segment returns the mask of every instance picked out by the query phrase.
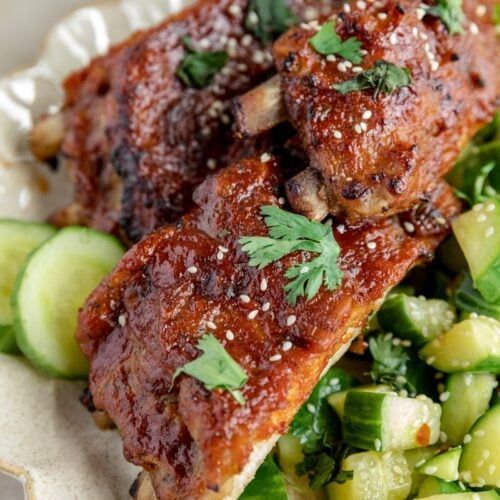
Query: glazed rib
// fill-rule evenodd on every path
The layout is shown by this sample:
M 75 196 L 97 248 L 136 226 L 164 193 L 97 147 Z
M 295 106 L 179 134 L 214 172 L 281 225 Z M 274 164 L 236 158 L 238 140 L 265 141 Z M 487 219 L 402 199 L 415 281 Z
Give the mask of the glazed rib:
M 491 119 L 500 102 L 500 42 L 492 19 L 494 1 L 464 0 L 464 33 L 451 35 L 441 20 L 425 14 L 420 0 L 388 1 L 351 3 L 348 9 L 340 8 L 333 16 L 322 18 L 320 24 L 334 18 L 337 33 L 343 41 L 356 36 L 366 53 L 359 65 L 347 63 L 340 56 L 333 60 L 317 53 L 309 44 L 317 29 L 317 23 L 294 27 L 274 44 L 274 54 L 281 80 L 281 90 L 288 115 L 309 156 L 313 171 L 291 180 L 287 186 L 288 199 L 296 211 L 319 219 L 327 211 L 333 214 L 344 212 L 351 220 L 390 214 L 406 210 L 419 200 L 424 192 L 431 191 L 454 164 L 461 150 L 479 128 Z M 382 92 L 377 97 L 372 89 L 341 94 L 331 86 L 354 78 L 359 72 L 373 67 L 381 59 L 411 70 L 411 86 L 396 89 L 391 95 Z M 238 119 L 242 135 L 252 134 L 246 123 L 258 122 L 257 117 L 247 115 Z M 253 99 L 252 105 L 245 107 L 255 113 L 272 114 L 265 101 L 257 102 Z M 316 199 L 313 214 L 308 201 Z M 252 99 L 251 93 L 240 100 L 244 103 Z M 319 178 L 315 188 L 310 181 Z
M 334 234 L 341 247 L 340 266 L 344 273 L 343 283 L 333 293 L 322 289 L 309 303 L 301 299 L 294 307 L 286 302 L 284 269 L 306 257 L 299 252 L 261 270 L 251 267 L 238 242 L 241 236 L 268 234 L 259 207 L 280 202 L 281 170 L 273 158 L 267 163 L 251 158 L 221 171 L 205 181 L 195 192 L 195 207 L 175 225 L 169 225 L 150 234 L 129 251 L 113 273 L 93 292 L 80 315 L 77 338 L 90 363 L 90 388 L 96 408 L 107 411 L 123 435 L 125 457 L 148 471 L 158 499 L 236 498 L 306 398 L 332 359 L 341 355 L 390 288 L 399 282 L 413 265 L 431 258 L 437 245 L 448 231 L 448 221 L 460 210 L 448 187 L 443 184 L 419 209 L 403 215 L 416 229 L 408 235 L 397 217 L 359 226 L 333 226 Z M 250 376 L 242 391 L 247 402 L 241 407 L 227 391 L 207 391 L 202 383 L 183 374 L 171 387 L 175 369 L 199 356 L 196 345 L 202 333 L 212 332 Z M 227 330 L 234 333 L 234 340 L 227 340 Z M 283 348 L 285 341 L 293 345 L 289 350 Z
M 64 85 L 66 97 L 61 119 L 56 128 L 40 126 L 34 137 L 34 151 L 39 157 L 46 158 L 59 153 L 69 171 L 75 187 L 74 203 L 54 219 L 60 224 L 81 224 L 117 234 L 127 241 L 137 241 L 141 236 L 165 223 L 177 220 L 192 204 L 192 190 L 212 171 L 250 153 L 258 153 L 269 147 L 265 141 L 244 141 L 237 146 L 228 147 L 232 142 L 231 122 L 229 100 L 266 79 L 272 67 L 271 53 L 245 28 L 248 0 L 200 0 L 195 5 L 168 19 L 161 25 L 135 35 L 66 80 Z M 230 60 L 210 85 L 202 89 L 186 87 L 175 74 L 186 53 L 181 39 L 188 35 L 197 50 L 226 51 Z M 290 0 L 290 5 L 301 19 L 317 15 L 328 4 L 320 0 Z M 53 131 L 64 132 L 55 138 Z

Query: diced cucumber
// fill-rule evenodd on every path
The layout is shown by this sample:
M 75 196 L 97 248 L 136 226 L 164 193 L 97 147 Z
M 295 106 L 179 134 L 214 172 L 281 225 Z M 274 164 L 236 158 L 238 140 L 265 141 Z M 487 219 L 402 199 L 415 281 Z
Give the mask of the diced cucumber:
M 33 223 L 11 220 L 0 220 L 0 352 L 11 353 L 18 353 L 13 326 L 13 317 L 11 305 L 11 294 L 17 276 L 27 257 L 32 251 L 46 240 L 55 234 L 56 229 L 46 224 Z
M 428 476 L 420 473 L 416 470 L 417 466 L 437 453 L 439 447 L 436 445 L 423 448 L 416 448 L 404 451 L 404 456 L 411 471 L 411 487 L 410 496 L 415 496 L 421 484 Z
M 63 377 L 77 377 L 87 375 L 87 361 L 83 356 L 75 339 L 75 335 L 78 311 L 83 305 L 87 297 L 105 275 L 111 271 L 123 254 L 123 247 L 113 236 L 83 228 L 70 227 L 62 230 L 43 244 L 30 256 L 18 277 L 13 294 L 14 324 L 17 343 L 25 355 L 38 367 L 51 375 Z
M 391 392 L 391 387 L 384 385 L 367 385 L 363 386 L 360 386 L 347 390 L 332 394 L 327 398 L 328 403 L 330 404 L 341 420 L 344 414 L 344 409 L 345 401 L 347 394 L 350 390 L 364 391 L 371 392 L 382 392 L 384 393 Z
M 459 484 L 455 482 L 448 482 L 436 477 L 427 477 L 420 486 L 418 490 L 418 494 L 417 498 L 426 498 L 431 496 L 438 495 L 458 493 L 462 493 L 465 491 L 460 488 Z
M 497 385 L 495 376 L 488 374 L 457 373 L 449 375 L 446 385 L 446 390 L 445 394 L 448 398 L 442 404 L 441 430 L 446 434 L 448 443 L 455 446 L 462 443 L 464 437 L 478 418 L 487 410 L 494 390 Z
M 500 404 L 497 404 L 486 412 L 474 425 L 464 441 L 463 449 L 459 464 L 459 470 L 461 478 L 472 486 L 476 486 L 480 487 L 487 486 L 500 488 Z
M 450 329 L 456 318 L 456 315 L 453 307 L 443 300 L 437 299 L 426 299 L 423 297 L 414 297 L 402 294 L 396 294 L 389 297 L 384 303 L 378 313 L 378 320 L 383 329 L 392 333 L 401 338 L 407 339 L 418 345 L 428 342 L 444 332 Z
M 469 371 L 500 374 L 500 323 L 492 318 L 480 317 L 466 320 L 454 325 L 450 331 L 433 340 L 421 349 L 419 353 L 424 360 L 438 370 L 451 373 Z
M 415 399 L 398 396 L 394 393 L 378 393 L 362 391 L 349 391 L 346 397 L 342 422 L 344 440 L 352 446 L 364 449 L 369 449 L 378 451 L 401 450 L 427 446 L 436 442 L 439 438 L 441 407 L 425 396 L 419 396 Z
M 443 494 L 434 495 L 425 497 L 426 500 L 497 500 L 500 498 L 498 494 L 493 490 L 488 491 L 468 492 L 457 493 Z
M 298 438 L 290 434 L 286 434 L 279 439 L 277 449 L 277 454 L 279 466 L 283 473 L 287 485 L 299 496 L 301 500 L 318 500 L 326 498 L 325 489 L 313 490 L 309 487 L 309 479 L 307 475 L 297 476 L 295 467 L 304 460 L 304 456 L 300 442 Z
M 492 199 L 484 203 L 475 205 L 472 210 L 461 215 L 452 224 L 454 233 L 463 251 L 470 268 L 473 279 L 477 288 L 487 300 L 493 302 L 500 299 L 500 200 Z
M 353 471 L 353 479 L 342 484 L 330 483 L 327 487 L 328 499 L 333 500 L 404 500 L 410 492 L 410 481 L 411 474 L 408 466 L 402 454 L 398 453 L 381 453 L 370 451 L 350 455 L 342 461 L 342 471 Z
M 430 458 L 423 464 L 417 467 L 417 471 L 424 474 L 437 477 L 446 481 L 455 481 L 459 479 L 458 466 L 461 453 L 461 447 L 455 447 L 457 448 L 452 448 L 443 453 L 441 453 Z

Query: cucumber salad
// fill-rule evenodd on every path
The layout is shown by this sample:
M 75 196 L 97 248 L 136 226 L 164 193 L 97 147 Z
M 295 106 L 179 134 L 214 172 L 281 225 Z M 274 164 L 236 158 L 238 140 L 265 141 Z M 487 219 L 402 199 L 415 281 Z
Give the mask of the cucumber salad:
M 448 179 L 464 203 L 464 213 L 453 222 L 453 234 L 443 243 L 433 264 L 413 270 L 404 282 L 391 291 L 351 351 L 338 364 L 327 371 L 276 446 L 240 499 L 291 498 L 345 500 L 396 500 L 410 498 L 482 500 L 500 498 L 500 403 L 497 378 L 500 373 L 500 115 L 490 124 L 479 132 L 463 153 Z M 71 227 L 59 231 L 50 225 L 7 220 L 0 220 L 0 352 L 26 356 L 36 368 L 54 377 L 77 378 L 86 376 L 88 366 L 74 339 L 78 311 L 91 291 L 122 257 L 124 249 L 114 237 L 85 228 Z

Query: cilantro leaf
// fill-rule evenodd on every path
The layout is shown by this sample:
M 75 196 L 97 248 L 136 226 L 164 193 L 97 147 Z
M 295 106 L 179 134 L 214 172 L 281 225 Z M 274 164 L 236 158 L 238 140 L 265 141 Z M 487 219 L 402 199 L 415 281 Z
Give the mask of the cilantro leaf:
M 269 44 L 293 25 L 297 23 L 298 19 L 286 4 L 284 0 L 250 0 L 247 17 L 245 22 L 246 28 L 256 36 L 259 40 L 265 44 Z
M 174 374 L 172 384 L 181 373 L 188 375 L 201 381 L 208 390 L 219 389 L 229 390 L 239 404 L 244 404 L 245 400 L 242 394 L 238 389 L 244 386 L 248 379 L 248 375 L 234 360 L 214 336 L 210 334 L 205 334 L 199 339 L 197 348 L 203 352 L 201 356 L 177 369 Z
M 378 383 L 390 385 L 397 391 L 406 390 L 409 396 L 413 397 L 420 393 L 424 393 L 428 394 L 433 392 L 434 385 L 432 381 L 431 370 L 418 357 L 413 351 L 399 344 L 395 345 L 391 334 L 383 333 L 369 338 L 369 349 L 374 361 L 372 367 L 370 374 L 374 383 Z
M 360 63 L 362 59 L 361 50 L 361 43 L 357 38 L 352 37 L 343 42 L 335 30 L 335 21 L 333 20 L 324 24 L 318 32 L 309 41 L 310 45 L 319 53 L 325 55 L 336 54 L 356 64 Z
M 437 0 L 437 4 L 435 6 L 431 6 L 426 9 L 426 14 L 440 18 L 446 26 L 450 34 L 463 34 L 464 30 L 462 26 L 465 16 L 462 7 L 462 0 Z
M 294 306 L 299 297 L 306 296 L 309 301 L 315 296 L 322 284 L 329 290 L 336 289 L 342 278 L 342 273 L 337 265 L 340 248 L 334 238 L 331 228 L 327 225 L 312 221 L 303 216 L 291 213 L 274 206 L 262 206 L 261 212 L 269 229 L 269 237 L 244 237 L 240 239 L 242 250 L 250 256 L 250 265 L 261 269 L 295 251 L 300 250 L 319 254 L 319 256 L 311 261 L 296 265 L 286 271 L 285 276 L 292 280 L 285 287 L 288 302 Z
M 381 60 L 376 62 L 374 67 L 364 71 L 352 79 L 339 84 L 334 84 L 333 88 L 343 94 L 368 89 L 375 89 L 375 98 L 382 92 L 390 94 L 397 88 L 409 86 L 411 82 L 410 71 L 406 68 L 401 68 L 384 60 Z
M 272 456 L 268 456 L 261 466 L 259 468 L 254 478 L 246 487 L 244 491 L 239 498 L 239 500 L 262 500 L 263 496 L 277 500 L 288 500 L 288 496 L 286 492 L 285 481 Z
M 338 368 L 331 368 L 318 383 L 308 399 L 298 412 L 291 424 L 290 433 L 298 438 L 304 454 L 304 460 L 295 467 L 298 475 L 308 475 L 310 484 L 313 489 L 320 488 L 333 481 L 341 482 L 349 478 L 349 473 L 343 474 L 340 470 L 343 458 L 353 450 L 342 442 L 340 421 L 326 399 L 330 395 L 353 386 L 355 382 L 353 378 Z
M 181 63 L 176 73 L 178 77 L 182 80 L 184 84 L 190 87 L 201 88 L 205 87 L 211 83 L 214 77 L 225 65 L 228 59 L 228 54 L 224 51 L 197 51 L 193 48 L 191 40 L 187 37 L 183 37 L 182 41 L 188 52 Z

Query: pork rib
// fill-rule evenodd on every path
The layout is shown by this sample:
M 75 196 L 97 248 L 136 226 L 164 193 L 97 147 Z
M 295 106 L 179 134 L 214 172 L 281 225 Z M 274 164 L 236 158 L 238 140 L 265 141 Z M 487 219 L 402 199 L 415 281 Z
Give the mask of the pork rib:
M 268 234 L 259 210 L 262 205 L 278 205 L 282 183 L 280 168 L 274 158 L 267 163 L 252 158 L 220 171 L 204 182 L 195 193 L 196 206 L 175 225 L 169 225 L 150 234 L 129 251 L 112 274 L 92 293 L 79 317 L 78 340 L 90 363 L 90 388 L 96 408 L 106 411 L 121 431 L 126 458 L 147 470 L 159 500 L 191 498 L 236 498 L 306 398 L 332 359 L 341 355 L 390 288 L 399 282 L 413 265 L 431 258 L 437 245 L 448 231 L 448 221 L 460 210 L 448 187 L 442 183 L 423 205 L 404 216 L 416 229 L 408 235 L 397 217 L 363 225 L 332 227 L 342 250 L 339 264 L 344 273 L 343 283 L 333 293 L 322 289 L 309 303 L 301 299 L 294 307 L 286 302 L 284 269 L 306 257 L 303 253 L 293 254 L 261 270 L 251 267 L 238 241 L 243 236 Z M 198 356 L 197 341 L 205 332 L 212 332 L 250 376 L 242 391 L 247 402 L 241 407 L 228 392 L 206 390 L 198 380 L 182 375 L 171 388 L 174 370 Z M 291 349 L 283 349 L 285 342 L 291 343 Z

